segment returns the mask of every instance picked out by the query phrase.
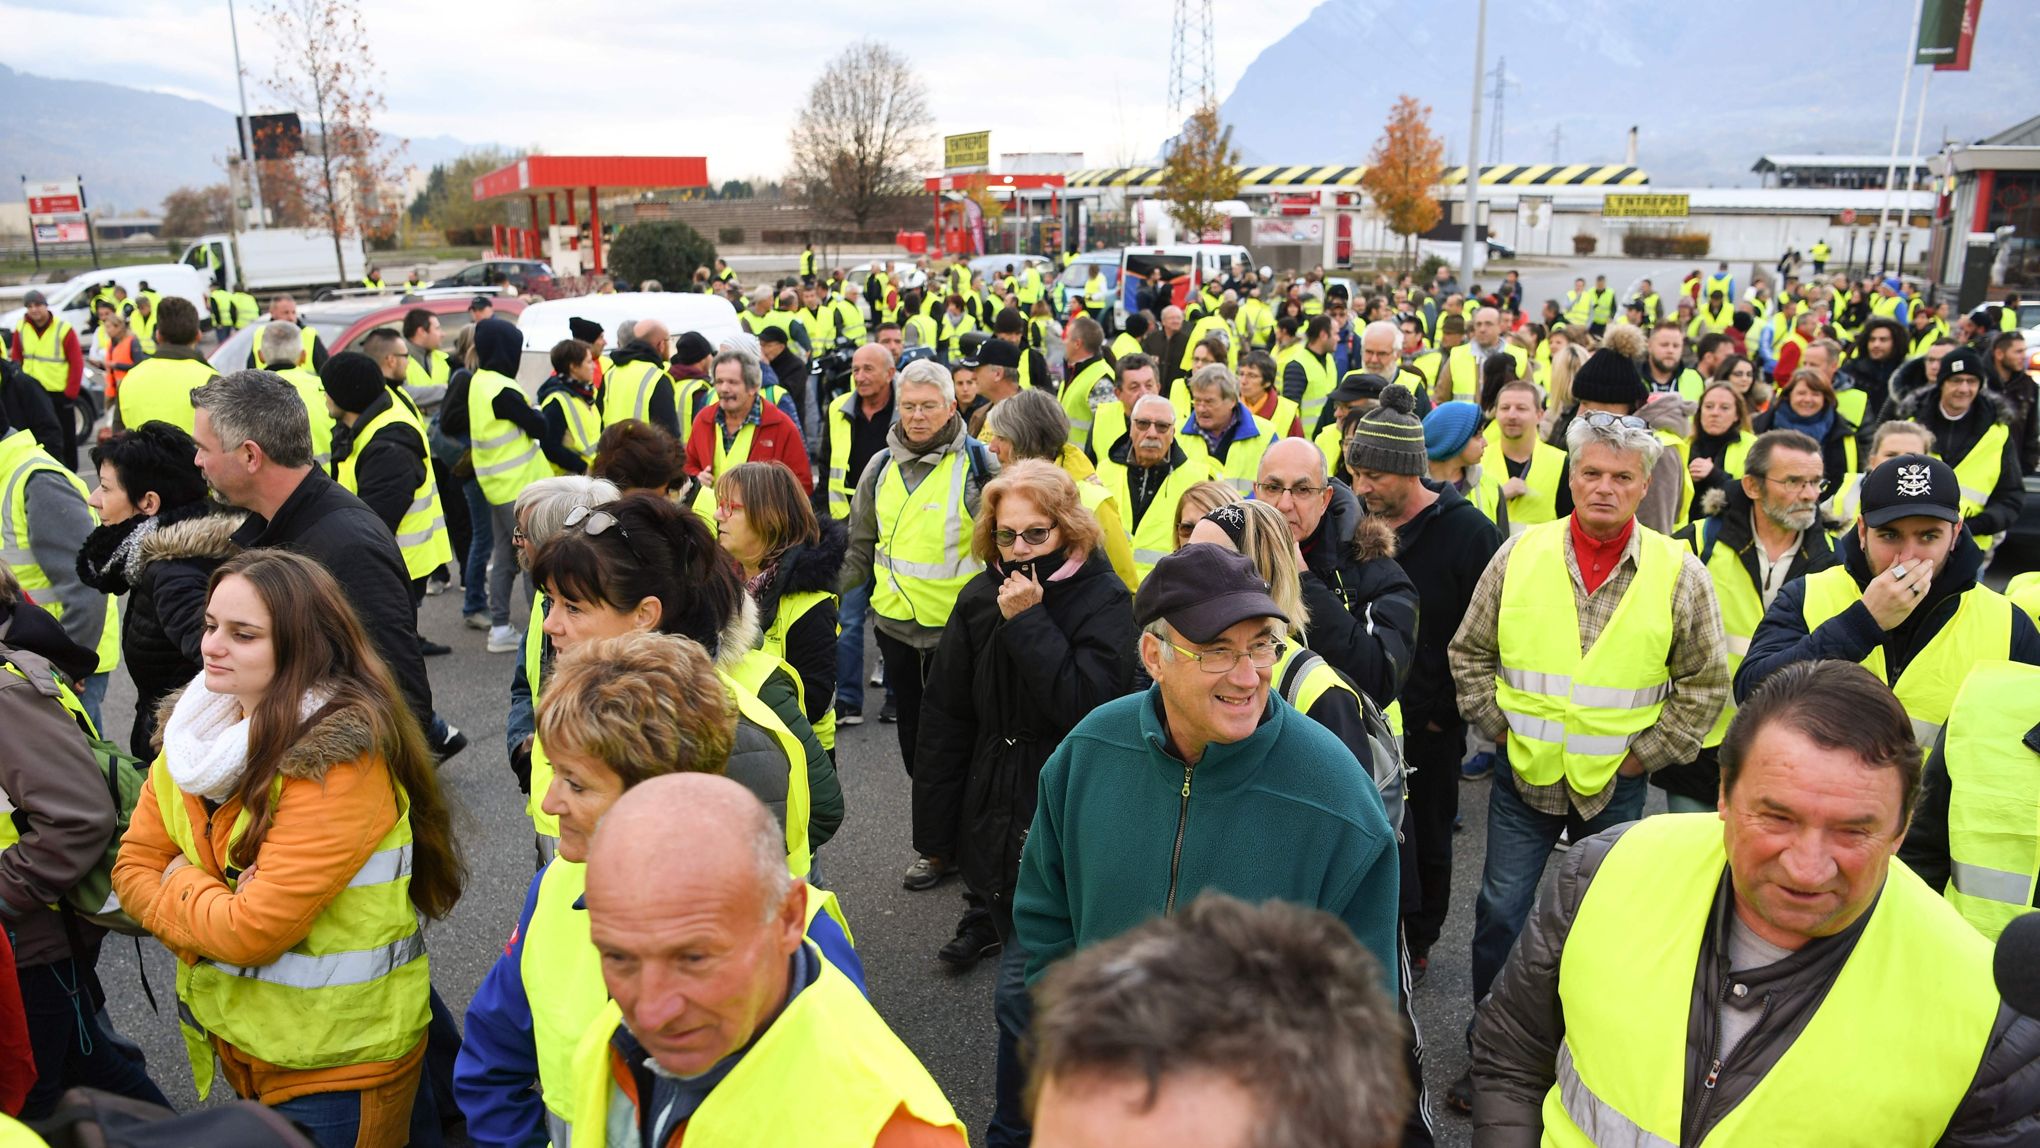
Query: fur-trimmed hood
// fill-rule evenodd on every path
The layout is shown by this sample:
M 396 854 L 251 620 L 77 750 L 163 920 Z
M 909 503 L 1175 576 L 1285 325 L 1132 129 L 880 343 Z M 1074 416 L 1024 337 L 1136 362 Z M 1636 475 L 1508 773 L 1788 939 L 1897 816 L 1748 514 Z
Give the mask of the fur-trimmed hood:
M 772 582 L 771 593 L 774 599 L 784 594 L 824 591 L 833 593 L 847 552 L 848 536 L 846 521 L 830 518 L 823 521 L 819 541 L 810 545 L 798 545 L 789 549 L 782 557 Z
M 1374 516 L 1368 516 L 1361 519 L 1354 531 L 1352 538 L 1352 548 L 1355 558 L 1362 563 L 1382 558 L 1394 558 L 1398 546 L 1396 531 L 1385 520 Z
M 231 539 L 247 517 L 243 511 L 206 514 L 176 522 L 158 529 L 142 542 L 138 555 L 137 572 L 155 562 L 188 559 L 226 560 L 241 550 Z
M 713 660 L 718 670 L 733 673 L 744 657 L 759 644 L 762 633 L 758 604 L 747 594 L 740 597 L 741 607 L 725 626 L 719 637 Z
M 285 753 L 279 765 L 279 773 L 288 778 L 319 780 L 331 766 L 355 761 L 377 749 L 376 722 L 363 706 L 344 702 L 329 705 Z M 163 732 L 185 689 L 181 688 L 166 695 L 156 707 L 157 721 L 151 744 L 159 755 L 163 747 Z

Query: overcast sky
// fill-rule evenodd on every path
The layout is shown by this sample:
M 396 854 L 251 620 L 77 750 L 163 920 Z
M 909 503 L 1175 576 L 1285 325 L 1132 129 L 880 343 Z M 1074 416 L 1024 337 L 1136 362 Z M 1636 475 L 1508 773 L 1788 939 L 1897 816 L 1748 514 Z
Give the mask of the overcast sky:
M 984 6 L 893 2 L 742 4 L 720 0 L 686 0 L 658 17 L 643 14 L 651 5 L 613 0 L 491 0 L 479 4 L 437 0 L 359 0 L 386 83 L 386 129 L 405 136 L 439 136 L 572 153 L 706 155 L 712 181 L 782 172 L 790 123 L 824 63 L 860 37 L 876 37 L 906 55 L 926 82 L 938 134 L 990 129 L 992 152 L 1081 151 L 1090 166 L 1146 161 L 1164 136 L 1173 3 L 1157 0 L 1123 4 L 1037 0 L 993 21 Z M 166 91 L 235 109 L 233 60 L 226 0 L 76 0 L 31 6 L 0 0 L 0 20 L 19 34 L 0 38 L 0 60 L 23 71 Z M 1221 99 L 1259 52 L 1303 19 L 1318 0 L 1213 0 L 1217 89 Z M 236 2 L 251 111 L 279 110 L 260 82 L 272 75 L 279 48 L 263 26 L 260 4 Z

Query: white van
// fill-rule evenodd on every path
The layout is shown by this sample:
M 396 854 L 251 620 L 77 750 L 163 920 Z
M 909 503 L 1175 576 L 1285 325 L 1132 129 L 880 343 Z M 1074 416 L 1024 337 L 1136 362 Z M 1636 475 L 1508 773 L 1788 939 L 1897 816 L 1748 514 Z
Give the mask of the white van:
M 1174 245 L 1128 246 L 1121 252 L 1120 303 L 1124 314 L 1140 309 L 1140 292 L 1145 290 L 1145 281 L 1152 271 L 1159 269 L 1170 290 L 1173 305 L 1185 308 L 1207 281 L 1224 281 L 1236 265 L 1243 271 L 1254 266 L 1250 252 L 1243 246 L 1232 244 L 1179 244 Z
M 240 233 L 234 243 L 226 233 L 207 234 L 191 242 L 178 260 L 209 275 L 216 269 L 225 269 L 220 281 L 229 288 L 239 281 L 251 292 L 276 291 L 304 288 L 359 285 L 368 262 L 359 236 L 343 238 L 341 248 L 344 275 L 337 277 L 333 236 L 320 229 L 269 229 Z
M 110 281 L 122 286 L 132 298 L 147 284 L 149 289 L 165 297 L 180 297 L 191 301 L 204 316 L 210 284 L 203 273 L 180 263 L 131 265 L 88 272 L 57 285 L 32 285 L 32 289 L 41 290 L 47 299 L 50 309 L 82 335 L 95 321 L 90 309 L 92 297 L 99 287 Z M 0 328 L 12 331 L 20 325 L 25 309 L 18 306 L 0 313 Z
M 526 307 L 517 321 L 525 342 L 518 380 L 532 390 L 551 374 L 550 351 L 556 343 L 572 337 L 568 319 L 580 318 L 599 324 L 607 335 L 610 352 L 617 348 L 617 325 L 624 320 L 655 320 L 663 324 L 675 339 L 687 331 L 699 332 L 712 346 L 719 346 L 726 337 L 744 331 L 735 309 L 723 298 L 711 295 L 671 292 L 630 293 L 585 296 L 538 302 Z

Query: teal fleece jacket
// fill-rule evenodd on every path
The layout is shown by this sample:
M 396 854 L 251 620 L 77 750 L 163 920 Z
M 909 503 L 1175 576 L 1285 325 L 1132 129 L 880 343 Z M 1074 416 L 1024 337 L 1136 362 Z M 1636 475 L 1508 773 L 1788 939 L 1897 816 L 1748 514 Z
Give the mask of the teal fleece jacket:
M 1175 875 L 1175 906 L 1182 906 L 1210 888 L 1252 902 L 1276 899 L 1325 910 L 1343 920 L 1384 969 L 1382 988 L 1394 995 L 1399 891 L 1398 853 L 1372 777 L 1335 736 L 1273 694 L 1257 732 L 1239 743 L 1211 746 L 1193 768 L 1169 751 L 1159 685 L 1096 708 L 1065 738 L 1040 773 L 1038 805 L 1023 851 L 1014 906 L 1015 935 L 1028 954 L 1027 980 L 1033 984 L 1049 965 L 1081 947 L 1108 939 L 1165 911 L 1180 817 L 1182 844 Z

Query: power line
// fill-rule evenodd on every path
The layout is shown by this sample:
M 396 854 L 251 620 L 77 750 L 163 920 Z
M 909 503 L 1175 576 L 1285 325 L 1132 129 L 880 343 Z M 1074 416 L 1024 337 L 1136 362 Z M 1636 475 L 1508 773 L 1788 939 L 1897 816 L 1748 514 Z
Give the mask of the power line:
M 1491 99 L 1493 103 L 1493 118 L 1488 147 L 1488 164 L 1498 164 L 1502 161 L 1503 143 L 1505 136 L 1505 102 L 1506 90 L 1510 87 L 1521 87 L 1520 83 L 1508 77 L 1505 57 L 1498 57 L 1496 66 L 1489 73 L 1495 84 Z
M 1215 56 L 1211 0 L 1177 0 L 1172 28 L 1168 104 L 1170 120 L 1167 133 L 1170 137 L 1179 132 L 1184 121 L 1193 113 L 1215 102 Z

